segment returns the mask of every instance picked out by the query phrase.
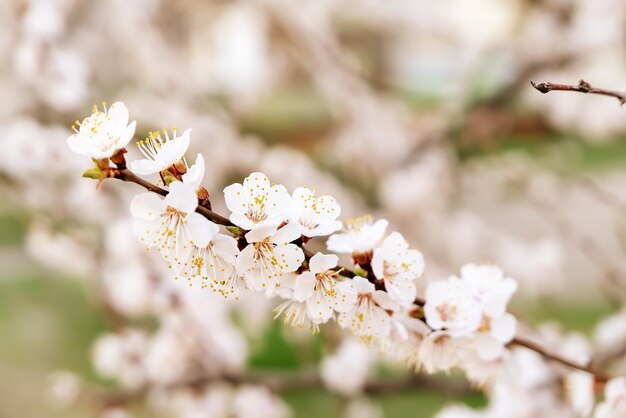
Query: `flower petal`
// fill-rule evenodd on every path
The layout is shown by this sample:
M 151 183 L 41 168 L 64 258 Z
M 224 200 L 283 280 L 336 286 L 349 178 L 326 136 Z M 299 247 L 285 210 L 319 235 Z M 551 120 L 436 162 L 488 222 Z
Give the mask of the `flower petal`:
M 196 163 L 191 167 L 188 170 L 182 177 L 182 181 L 187 184 L 196 189 L 201 185 L 205 172 L 205 162 L 202 154 L 198 153 L 196 159 Z
M 278 244 L 286 244 L 295 240 L 300 237 L 300 229 L 296 225 L 292 224 L 286 224 L 274 233 L 271 238 L 271 242 Z
M 182 158 L 189 147 L 190 143 L 190 137 L 191 129 L 187 129 L 181 136 L 177 136 L 175 139 L 165 142 L 158 154 L 159 162 L 166 168 L 180 160 Z
M 320 273 L 331 269 L 336 267 L 338 263 L 338 258 L 335 254 L 330 254 L 326 255 L 318 252 L 310 259 L 309 266 L 311 272 L 316 273 Z
M 130 207 L 131 213 L 134 217 L 149 220 L 154 220 L 162 213 L 165 208 L 165 204 L 163 199 L 152 193 L 143 193 L 138 195 L 137 195 L 132 199 Z
M 336 219 L 340 215 L 341 211 L 341 207 L 337 202 L 332 196 L 325 195 L 318 198 L 316 205 L 318 212 L 318 219 Z
M 77 154 L 84 156 L 91 156 L 94 148 L 94 142 L 89 138 L 82 134 L 73 134 L 67 138 L 67 143 L 71 151 Z
M 299 302 L 303 302 L 310 298 L 313 294 L 315 286 L 317 280 L 315 276 L 312 272 L 305 272 L 299 275 L 295 283 L 293 298 Z
M 374 301 L 381 307 L 386 310 L 398 311 L 400 307 L 398 303 L 392 299 L 388 293 L 381 290 L 375 290 L 373 297 Z
M 169 206 L 187 214 L 195 212 L 198 205 L 198 200 L 194 189 L 179 181 L 175 181 L 170 184 L 170 191 L 165 198 L 165 203 Z
M 304 260 L 304 254 L 301 248 L 293 244 L 288 244 L 286 245 L 276 245 L 274 252 L 275 256 L 281 268 L 281 272 L 293 272 L 297 270 L 301 265 Z
M 107 116 L 111 127 L 112 128 L 111 132 L 112 136 L 118 138 L 122 135 L 124 131 L 127 126 L 129 118 L 129 112 L 126 106 L 123 102 L 118 101 L 112 104 L 109 108 L 107 112 Z
M 270 192 L 271 186 L 270 182 L 266 175 L 262 173 L 258 172 L 253 172 L 248 176 L 244 179 L 243 186 L 245 192 L 248 196 L 253 197 L 268 196 Z
M 366 279 L 362 277 L 358 276 L 352 279 L 352 282 L 354 286 L 355 290 L 358 294 L 366 294 L 373 293 L 375 289 L 375 288 L 374 284 L 370 282 Z
M 276 226 L 260 226 L 254 228 L 248 232 L 245 236 L 246 240 L 250 243 L 259 242 L 264 240 L 274 234 L 276 230 Z
M 236 183 L 226 187 L 224 190 L 223 190 L 226 204 L 229 210 L 234 213 L 241 214 L 245 213 L 247 209 L 248 201 L 247 195 L 242 184 Z
M 508 313 L 506 313 L 498 318 L 494 318 L 491 322 L 491 329 L 490 334 L 498 341 L 502 343 L 508 343 L 515 337 L 517 325 L 517 321 L 515 317 Z
M 136 128 L 136 121 L 133 121 L 125 128 L 121 135 L 119 139 L 118 144 L 119 149 L 121 149 L 127 146 L 130 141 L 134 136 Z
M 407 306 L 413 303 L 415 299 L 417 294 L 417 290 L 416 286 L 412 281 L 408 280 L 400 279 L 396 279 L 398 280 L 385 281 L 385 288 L 389 294 L 390 298 L 402 305 Z
M 237 242 L 233 237 L 218 233 L 213 237 L 212 242 L 214 248 L 217 254 L 221 257 L 226 261 L 230 263 L 234 263 L 236 257 L 240 252 L 238 247 Z
M 195 212 L 187 214 L 186 220 L 190 238 L 192 243 L 196 246 L 202 248 L 206 248 L 211 240 L 219 233 L 219 227 L 214 223 L 205 218 L 201 215 Z
M 161 165 L 157 162 L 147 159 L 142 159 L 138 160 L 131 161 L 129 166 L 131 171 L 136 174 L 144 176 L 154 174 L 159 172 L 163 169 Z
M 336 234 L 331 236 L 330 236 L 326 243 L 328 250 L 338 253 L 352 253 L 354 250 L 354 246 L 352 241 L 349 235 L 345 234 Z

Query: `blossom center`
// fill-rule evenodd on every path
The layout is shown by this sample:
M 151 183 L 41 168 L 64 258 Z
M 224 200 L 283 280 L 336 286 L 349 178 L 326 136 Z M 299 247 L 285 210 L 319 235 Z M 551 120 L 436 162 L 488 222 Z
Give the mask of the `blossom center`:
M 442 321 L 446 322 L 455 318 L 458 312 L 458 307 L 455 305 L 451 304 L 447 304 L 445 305 L 441 305 L 437 307 L 437 311 L 441 317 Z
M 154 161 L 158 160 L 159 153 L 163 147 L 170 139 L 169 135 L 166 129 L 163 129 L 163 131 L 165 138 L 162 137 L 160 132 L 150 132 L 148 137 L 142 141 L 136 142 L 137 146 L 141 152 L 146 158 Z M 172 140 L 176 138 L 176 129 L 173 129 L 173 136 Z

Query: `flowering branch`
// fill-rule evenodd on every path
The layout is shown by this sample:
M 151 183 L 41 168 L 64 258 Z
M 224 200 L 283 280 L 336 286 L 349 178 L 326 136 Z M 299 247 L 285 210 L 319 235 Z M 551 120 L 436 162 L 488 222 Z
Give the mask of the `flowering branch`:
M 609 378 L 603 373 L 595 369 L 589 365 L 578 364 L 556 354 L 551 353 L 537 343 L 518 336 L 516 336 L 509 344 L 526 348 L 539 354 L 546 359 L 559 363 L 567 367 L 592 374 L 598 382 L 606 382 Z M 147 190 L 158 194 L 162 196 L 167 196 L 168 191 L 157 186 L 137 176 L 127 169 L 113 170 L 113 178 L 137 184 L 143 187 Z M 282 390 L 284 384 L 286 388 L 292 388 L 292 385 L 320 385 L 313 379 L 300 376 L 287 384 L 279 379 L 268 379 L 264 384 L 276 391 Z M 208 219 L 221 225 L 231 226 L 234 224 L 230 220 L 204 207 L 199 205 L 196 211 Z M 343 267 L 339 267 L 336 271 L 344 277 L 352 278 L 359 275 L 351 269 Z M 303 252 L 308 260 L 314 255 L 305 248 L 302 240 L 297 240 L 293 242 L 305 251 Z M 244 378 L 231 376 L 224 380 L 234 383 L 240 383 L 248 379 L 247 383 L 251 382 L 248 377 Z M 375 390 L 384 391 L 384 388 L 375 384 L 370 384 L 365 391 Z M 415 300 L 415 304 L 422 307 L 427 303 L 423 298 L 417 297 Z M 410 379 L 407 381 L 415 384 L 423 382 L 418 379 Z M 365 274 L 368 279 L 373 280 L 372 275 L 369 271 L 365 270 Z M 398 387 L 398 382 L 393 383 Z
M 560 84 L 548 82 L 535 83 L 534 81 L 530 81 L 531 85 L 537 90 L 544 94 L 553 91 L 570 91 L 614 97 L 623 105 L 626 103 L 626 92 L 621 92 L 592 87 L 589 83 L 581 79 L 578 85 Z
M 208 191 L 201 186 L 205 171 L 204 157 L 198 154 L 194 165 L 189 166 L 185 157 L 190 141 L 190 128 L 181 135 L 155 132 L 137 144 L 146 159 L 131 161 L 127 169 L 124 153 L 134 131 L 134 122 L 128 125 L 128 111 L 119 101 L 103 112 L 96 110 L 67 141 L 71 149 L 93 159 L 97 166 L 83 175 L 97 179 L 115 178 L 140 185 L 152 193 L 142 193 L 133 198 L 130 207 L 134 220 L 133 231 L 145 248 L 158 251 L 175 278 L 185 278 L 224 296 L 237 298 L 242 290 L 284 299 L 275 311 L 286 323 L 318 332 L 321 325 L 333 320 L 368 345 L 374 342 L 415 368 L 430 373 L 461 367 L 473 383 L 486 384 L 496 377 L 511 345 L 519 345 L 540 354 L 543 358 L 590 374 L 600 383 L 609 379 L 591 366 L 578 364 L 546 350 L 538 344 L 516 336 L 517 320 L 506 308 L 518 285 L 496 265 L 465 264 L 459 275 L 428 283 L 424 299 L 417 298 L 417 281 L 425 270 L 424 256 L 410 245 L 399 232 L 387 233 L 388 221 L 367 216 L 342 222 L 338 218 L 342 208 L 332 196 L 317 196 L 314 190 L 299 186 L 291 193 L 281 184 L 272 184 L 265 174 L 257 172 L 223 189 L 224 199 L 230 213 L 228 218 L 211 211 Z M 275 390 L 320 384 L 320 377 L 301 376 L 294 380 L 263 379 L 263 384 Z M 327 237 L 326 248 L 330 253 L 311 253 L 304 246 L 311 238 Z M 398 384 L 372 384 L 368 390 L 373 392 L 415 384 L 421 379 L 410 379 Z M 339 254 L 351 255 L 353 270 L 338 266 Z M 159 174 L 165 188 L 159 187 L 139 177 Z M 223 380 L 240 383 L 243 378 L 226 376 Z M 227 234 L 218 225 L 226 226 Z

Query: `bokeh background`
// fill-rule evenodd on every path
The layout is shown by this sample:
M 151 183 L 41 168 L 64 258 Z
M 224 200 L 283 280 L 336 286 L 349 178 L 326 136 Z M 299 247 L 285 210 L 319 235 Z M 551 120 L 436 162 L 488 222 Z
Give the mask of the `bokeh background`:
M 455 387 L 413 385 L 402 365 L 363 348 L 339 349 L 352 343 L 331 326 L 315 337 L 272 320 L 271 303 L 251 296 L 233 304 L 169 278 L 159 259 L 143 253 L 132 235 L 128 206 L 137 186 L 109 181 L 96 191 L 95 183 L 79 176 L 91 163 L 71 154 L 65 143 L 73 121 L 88 116 L 94 103 L 124 101 L 138 124 L 137 139 L 162 128 L 193 128 L 191 155 L 202 151 L 208 164 L 205 183 L 217 211 L 224 213 L 221 189 L 252 171 L 261 171 L 290 189 L 303 184 L 334 196 L 343 205 L 342 219 L 369 213 L 386 218 L 426 255 L 427 271 L 420 284 L 452 274 L 465 262 L 494 262 L 521 284 L 511 311 L 554 341 L 568 341 L 579 350 L 605 350 L 611 339 L 598 326 L 607 318 L 626 324 L 620 310 L 626 296 L 626 111 L 612 98 L 557 92 L 543 95 L 530 87 L 529 80 L 577 83 L 581 77 L 595 86 L 626 90 L 626 3 L 622 0 L 318 0 L 314 1 L 258 0 L 3 0 L 0 6 L 0 417 L 214 417 L 221 406 L 236 416 L 264 416 L 333 417 L 431 417 L 448 402 L 464 402 L 479 409 L 489 402 L 479 391 L 465 390 L 462 376 L 448 377 Z M 273 396 L 256 387 L 217 382 L 228 373 L 279 376 L 314 376 L 317 370 L 333 369 L 333 361 L 357 382 L 335 388 L 321 382 L 277 388 Z M 205 397 L 202 386 L 181 384 L 199 372 L 218 388 Z M 358 382 L 389 382 L 390 390 L 364 391 Z M 183 300 L 186 316 L 174 310 L 166 296 L 173 293 Z

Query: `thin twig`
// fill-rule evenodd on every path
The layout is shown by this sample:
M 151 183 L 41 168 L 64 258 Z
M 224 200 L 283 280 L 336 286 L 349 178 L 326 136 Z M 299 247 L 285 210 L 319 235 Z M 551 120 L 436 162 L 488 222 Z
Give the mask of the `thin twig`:
M 589 83 L 583 80 L 580 80 L 578 85 L 560 84 L 548 82 L 535 83 L 534 81 L 530 81 L 532 86 L 543 94 L 553 91 L 570 91 L 579 92 L 587 94 L 592 94 L 608 96 L 616 98 L 623 106 L 626 102 L 626 92 L 621 92 L 592 87 Z

